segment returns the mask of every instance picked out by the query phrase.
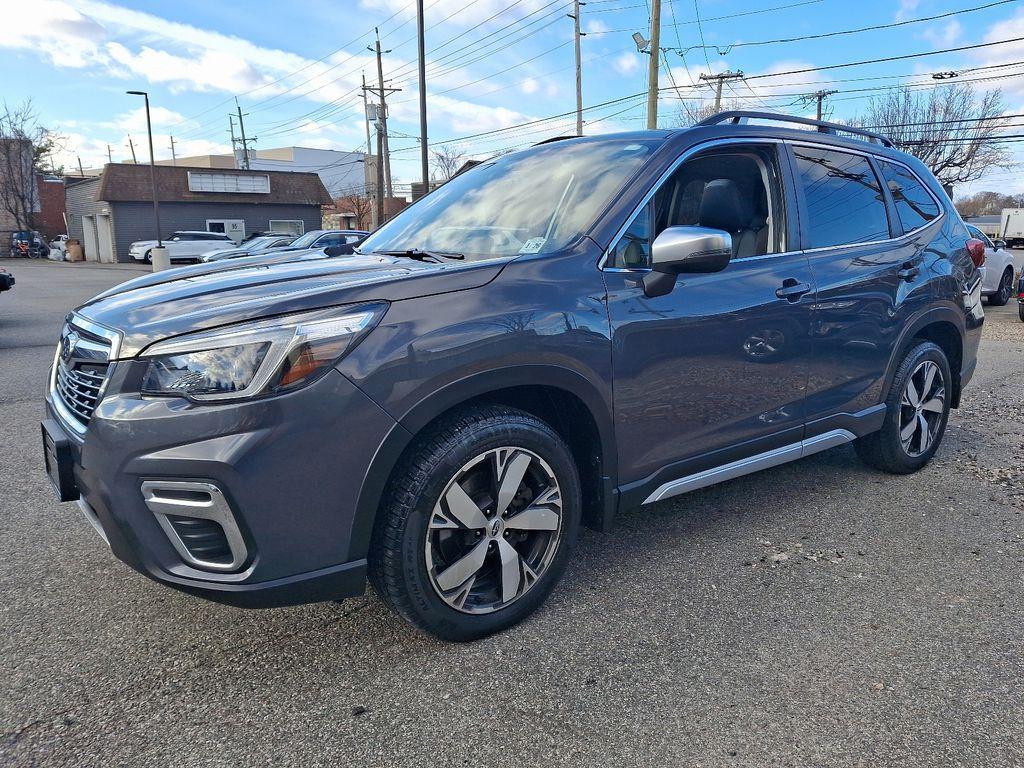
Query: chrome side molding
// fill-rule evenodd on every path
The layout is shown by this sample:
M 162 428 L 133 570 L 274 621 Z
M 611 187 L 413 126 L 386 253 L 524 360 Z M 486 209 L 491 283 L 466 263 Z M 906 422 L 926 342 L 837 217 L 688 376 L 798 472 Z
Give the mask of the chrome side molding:
M 836 429 L 802 441 L 696 473 L 665 483 L 648 496 L 643 503 L 648 504 L 758 471 L 776 466 L 856 440 L 856 435 L 846 429 Z

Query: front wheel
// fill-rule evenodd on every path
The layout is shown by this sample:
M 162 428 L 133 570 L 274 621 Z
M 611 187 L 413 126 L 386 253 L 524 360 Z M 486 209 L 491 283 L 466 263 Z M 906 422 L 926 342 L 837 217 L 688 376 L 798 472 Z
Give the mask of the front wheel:
M 500 631 L 524 619 L 543 602 L 562 574 L 578 531 L 581 507 L 579 478 L 571 453 L 559 435 L 547 424 L 529 413 L 502 406 L 473 408 L 443 422 L 420 439 L 397 470 L 378 515 L 369 560 L 371 582 L 384 601 L 417 627 L 445 640 L 468 641 Z
M 942 349 L 932 342 L 920 342 L 909 350 L 897 369 L 886 400 L 887 412 L 881 429 L 857 440 L 855 447 L 861 459 L 871 466 L 891 473 L 904 474 L 915 472 L 929 462 L 940 444 L 947 423 L 950 406 L 952 378 L 948 361 Z
M 1007 304 L 1011 297 L 1013 292 L 1013 272 L 1012 268 L 1007 268 L 1002 274 L 998 288 L 996 292 L 989 296 L 988 303 L 993 306 L 1003 306 Z

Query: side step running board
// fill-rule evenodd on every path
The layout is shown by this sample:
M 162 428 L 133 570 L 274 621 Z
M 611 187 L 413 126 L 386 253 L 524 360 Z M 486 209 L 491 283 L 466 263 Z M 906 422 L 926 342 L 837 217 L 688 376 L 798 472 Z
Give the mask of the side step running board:
M 711 485 L 782 464 L 853 441 L 857 438 L 852 432 L 842 429 L 836 429 L 799 442 L 687 476 L 664 484 L 654 491 L 643 503 L 648 504 Z

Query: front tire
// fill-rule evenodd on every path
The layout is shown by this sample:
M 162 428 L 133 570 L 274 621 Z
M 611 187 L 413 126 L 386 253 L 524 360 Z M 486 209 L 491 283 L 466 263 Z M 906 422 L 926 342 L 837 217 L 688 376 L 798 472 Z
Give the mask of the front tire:
M 897 369 L 886 400 L 886 417 L 880 430 L 860 438 L 855 443 L 856 452 L 864 462 L 877 469 L 896 474 L 909 474 L 917 471 L 929 462 L 941 442 L 946 427 L 950 407 L 952 378 L 948 361 L 942 349 L 932 342 L 920 342 L 909 350 Z
M 1003 306 L 1007 304 L 1011 297 L 1013 292 L 1013 272 L 1012 268 L 1007 268 L 1002 274 L 999 285 L 995 293 L 991 294 L 988 299 L 988 303 L 993 306 Z
M 544 601 L 561 576 L 578 533 L 581 510 L 580 485 L 576 465 L 566 444 L 549 425 L 529 413 L 503 406 L 473 407 L 441 422 L 415 444 L 395 472 L 378 514 L 369 557 L 370 581 L 386 603 L 415 626 L 444 640 L 469 641 L 500 631 L 526 618 Z

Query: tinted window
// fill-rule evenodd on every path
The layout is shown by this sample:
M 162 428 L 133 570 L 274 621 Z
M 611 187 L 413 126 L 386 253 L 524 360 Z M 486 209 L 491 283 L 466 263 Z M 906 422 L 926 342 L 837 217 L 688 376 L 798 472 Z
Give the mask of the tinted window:
M 902 166 L 881 161 L 880 166 L 882 174 L 895 203 L 897 214 L 905 232 L 909 232 L 926 224 L 939 216 L 940 208 L 919 179 L 908 169 Z
M 609 258 L 607 263 L 609 267 L 630 269 L 650 267 L 651 251 L 651 210 L 652 204 L 648 203 L 633 221 L 618 241 Z
M 667 228 L 674 226 L 701 226 L 728 231 L 732 239 L 734 259 L 785 251 L 785 216 L 775 148 L 752 147 L 704 153 L 683 163 L 657 191 L 644 213 L 640 214 L 621 239 L 610 256 L 607 267 L 640 268 L 650 266 L 651 241 Z
M 887 217 L 881 187 L 867 159 L 862 156 L 820 149 L 796 146 L 794 150 L 798 170 L 806 201 L 809 229 L 807 236 L 807 247 L 816 248 L 883 240 L 890 237 Z
M 346 243 L 346 239 L 344 235 L 332 234 L 334 235 L 326 235 L 320 238 L 316 241 L 315 246 L 319 248 L 328 247 L 338 245 L 342 245 Z

